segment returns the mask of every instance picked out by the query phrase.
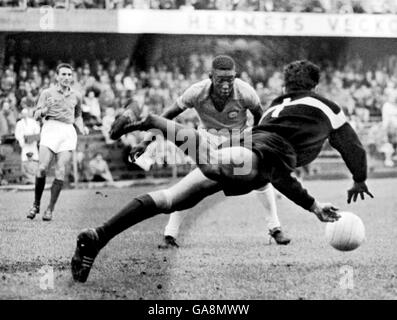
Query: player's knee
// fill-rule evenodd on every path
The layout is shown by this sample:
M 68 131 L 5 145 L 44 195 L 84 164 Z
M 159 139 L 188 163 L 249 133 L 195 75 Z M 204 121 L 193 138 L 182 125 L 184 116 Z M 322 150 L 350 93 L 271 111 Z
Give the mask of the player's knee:
M 55 171 L 55 178 L 59 180 L 64 180 L 65 174 L 65 168 L 56 168 Z
M 163 213 L 169 214 L 173 211 L 172 208 L 172 197 L 170 193 L 166 190 L 160 190 L 158 191 L 150 192 L 149 195 L 153 200 L 156 204 L 157 208 L 161 209 Z
M 221 168 L 221 166 L 216 164 L 206 164 L 204 165 L 200 165 L 200 169 L 204 175 L 208 178 L 212 180 L 218 181 L 220 179 L 222 171 Z

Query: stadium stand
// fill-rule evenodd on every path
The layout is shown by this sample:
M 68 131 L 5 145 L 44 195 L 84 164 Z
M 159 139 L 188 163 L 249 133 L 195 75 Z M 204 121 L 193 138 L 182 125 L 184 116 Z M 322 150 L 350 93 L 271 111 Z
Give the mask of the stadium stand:
M 377 50 L 366 47 L 365 41 L 358 39 L 334 39 L 303 37 L 276 38 L 256 37 L 204 37 L 140 35 L 129 36 L 96 34 L 64 34 L 59 38 L 57 34 L 31 33 L 3 33 L 1 39 L 5 45 L 0 55 L 0 133 L 3 145 L 13 145 L 14 126 L 23 107 L 33 108 L 41 90 L 55 84 L 55 64 L 61 60 L 70 62 L 76 69 L 75 87 L 84 97 L 85 124 L 91 128 L 90 140 L 80 142 L 100 149 L 109 163 L 116 180 L 145 175 L 141 172 L 131 174 L 132 166 L 125 160 L 128 149 L 142 139 L 142 134 L 136 134 L 121 142 L 110 141 L 103 134 L 111 118 L 118 115 L 128 99 L 133 99 L 144 112 L 152 112 L 158 114 L 191 84 L 207 76 L 211 60 L 218 52 L 226 52 L 233 55 L 238 63 L 240 77 L 254 86 L 266 107 L 271 99 L 281 93 L 281 73 L 283 64 L 293 59 L 307 57 L 321 65 L 323 72 L 319 91 L 341 105 L 376 160 L 385 161 L 385 151 L 391 144 L 394 155 L 397 147 L 396 124 L 386 120 L 397 106 L 395 95 L 391 94 L 397 90 L 397 58 L 395 41 L 377 40 Z M 394 8 L 385 1 L 380 6 L 371 1 L 264 1 L 136 1 L 132 2 L 122 1 L 2 1 L 2 6 L 17 6 L 35 7 L 43 5 L 51 5 L 60 9 L 71 8 L 72 3 L 76 9 L 105 8 L 119 10 L 126 9 L 140 8 L 173 9 L 196 5 L 195 9 L 202 9 L 237 10 L 292 12 L 309 12 L 304 6 L 317 13 L 339 13 L 343 5 L 345 13 L 390 13 Z M 18 181 L 18 166 L 7 152 L 7 159 L 2 165 L 9 180 Z M 195 127 L 198 120 L 193 112 L 179 117 L 178 121 Z M 371 129 L 383 122 L 384 133 L 375 139 Z M 334 156 L 334 151 L 325 145 L 322 155 L 331 160 Z M 179 166 L 188 170 L 189 166 L 182 158 Z M 166 161 L 155 166 L 166 171 Z M 174 41 L 178 41 L 184 46 L 173 46 Z M 387 166 L 395 166 L 389 161 Z M 359 5 L 366 10 L 357 9 Z M 388 116 L 383 115 L 387 109 Z M 18 148 L 13 146 L 15 153 Z M 257 9 L 259 3 L 262 7 Z
M 166 10 L 222 10 L 245 11 L 287 12 L 339 13 L 342 14 L 355 13 L 360 14 L 364 13 L 375 14 L 397 14 L 397 3 L 393 0 L 2 0 L 0 6 L 7 7 L 36 8 L 42 6 L 51 6 L 58 9 L 106 9 L 110 10 L 119 9 L 143 9 Z

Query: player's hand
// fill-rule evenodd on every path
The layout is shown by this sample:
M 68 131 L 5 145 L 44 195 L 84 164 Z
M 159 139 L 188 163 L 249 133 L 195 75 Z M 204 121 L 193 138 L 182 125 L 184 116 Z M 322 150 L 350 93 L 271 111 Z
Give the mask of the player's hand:
M 372 198 L 374 198 L 374 197 L 370 192 L 365 182 L 354 182 L 353 186 L 347 192 L 347 201 L 350 205 L 352 199 L 354 203 L 355 202 L 360 194 L 361 199 L 364 200 L 364 192 Z
M 48 97 L 46 101 L 45 102 L 45 106 L 47 109 L 53 107 L 56 103 L 56 101 L 54 97 Z
M 132 148 L 129 154 L 129 158 L 134 160 L 144 153 L 146 150 L 148 146 L 148 144 L 143 141 L 143 142 L 140 143 L 133 147 Z
M 39 120 L 40 118 L 45 117 L 48 111 L 48 107 L 45 107 L 41 108 L 35 111 L 33 116 L 35 120 Z
M 36 121 L 40 119 L 41 117 L 41 110 L 36 110 L 33 115 L 33 117 Z
M 310 209 L 310 211 L 314 213 L 320 221 L 325 222 L 333 222 L 337 221 L 340 217 L 340 216 L 337 212 L 339 209 L 331 204 L 332 203 L 320 203 L 316 201 L 315 201 L 313 205 Z

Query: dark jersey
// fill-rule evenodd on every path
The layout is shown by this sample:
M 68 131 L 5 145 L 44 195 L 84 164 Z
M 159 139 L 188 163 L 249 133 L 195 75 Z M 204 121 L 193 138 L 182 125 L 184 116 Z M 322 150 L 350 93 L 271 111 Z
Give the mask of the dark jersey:
M 258 125 L 252 129 L 252 149 L 262 160 L 264 164 L 271 162 L 272 171 L 269 175 L 269 181 L 281 192 L 293 201 L 306 209 L 310 208 L 314 200 L 302 187 L 298 181 L 291 176 L 291 171 L 296 167 L 308 164 L 318 156 L 326 139 L 329 139 L 331 146 L 338 150 L 350 171 L 353 175 L 353 179 L 357 182 L 365 181 L 367 168 L 365 151 L 355 132 L 346 120 L 344 113 L 338 105 L 310 91 L 296 91 L 276 98 L 264 114 Z
M 278 97 L 272 102 L 270 107 L 263 115 L 258 125 L 253 132 L 259 131 L 263 131 L 276 133 L 288 141 L 295 149 L 297 156 L 297 166 L 306 165 L 315 159 L 321 150 L 324 142 L 334 132 L 335 132 L 347 123 L 343 111 L 334 103 L 312 92 L 304 92 L 300 91 Z

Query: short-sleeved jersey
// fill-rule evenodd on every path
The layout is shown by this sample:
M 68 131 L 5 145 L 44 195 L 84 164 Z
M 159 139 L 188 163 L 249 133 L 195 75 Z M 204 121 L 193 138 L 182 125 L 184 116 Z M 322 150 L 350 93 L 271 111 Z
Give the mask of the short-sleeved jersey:
M 189 87 L 176 101 L 177 105 L 183 110 L 190 108 L 194 108 L 197 112 L 201 123 L 200 127 L 207 130 L 213 129 L 221 131 L 221 129 L 230 131 L 237 130 L 243 131 L 247 126 L 247 110 L 256 110 L 261 109 L 261 105 L 260 100 L 254 89 L 247 83 L 238 78 L 234 80 L 233 92 L 222 111 L 218 111 L 215 107 L 210 96 L 211 85 L 212 83 L 210 79 L 203 80 Z
M 271 103 L 270 107 L 263 115 L 258 125 L 252 132 L 263 131 L 276 133 L 290 143 L 296 151 L 297 157 L 297 166 L 306 165 L 315 159 L 320 152 L 325 141 L 329 137 L 331 133 L 344 125 L 347 121 L 343 112 L 339 106 L 332 102 L 312 92 L 303 91 L 300 91 L 278 97 Z
M 51 107 L 48 111 L 46 115 L 46 119 L 57 120 L 69 124 L 73 124 L 76 118 L 81 116 L 82 112 L 81 107 L 81 96 L 77 92 L 71 89 L 63 94 L 59 86 L 53 86 L 42 91 L 38 100 L 37 105 L 37 109 L 43 108 L 45 104 L 47 99 L 51 97 L 55 99 L 55 105 Z

